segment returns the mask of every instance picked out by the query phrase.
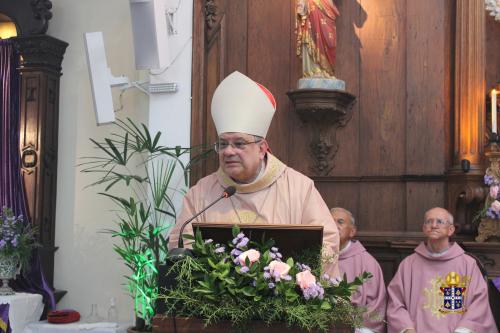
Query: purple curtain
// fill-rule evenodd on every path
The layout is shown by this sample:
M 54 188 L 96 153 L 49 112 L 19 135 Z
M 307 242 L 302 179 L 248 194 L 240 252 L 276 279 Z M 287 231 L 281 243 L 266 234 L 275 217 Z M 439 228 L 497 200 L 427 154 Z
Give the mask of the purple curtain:
M 10 305 L 8 304 L 0 304 L 0 333 L 9 333 L 11 332 L 11 328 L 9 322 L 9 311 Z
M 18 71 L 19 63 L 19 56 L 10 40 L 0 40 L 0 73 L 1 83 L 0 106 L 0 207 L 6 206 L 11 208 L 16 215 L 23 215 L 25 222 L 29 224 L 26 200 L 21 175 L 21 165 L 19 148 L 20 112 L 19 96 L 20 92 L 20 76 Z M 42 270 L 38 253 L 34 253 L 30 267 L 23 269 L 23 274 L 14 282 L 12 287 L 17 290 L 43 294 L 45 303 L 51 309 L 55 308 L 54 293 L 46 281 Z

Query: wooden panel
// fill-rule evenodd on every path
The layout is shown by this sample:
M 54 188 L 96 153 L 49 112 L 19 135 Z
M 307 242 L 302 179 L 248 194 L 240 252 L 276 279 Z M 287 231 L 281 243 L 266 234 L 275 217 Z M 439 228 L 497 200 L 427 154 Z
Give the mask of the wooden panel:
M 360 230 L 366 231 L 397 230 L 404 230 L 405 226 L 405 210 L 406 206 L 405 197 L 405 185 L 401 183 L 366 183 L 360 185 L 360 196 L 359 206 L 357 214 L 359 223 Z
M 412 56 L 407 56 L 406 85 L 407 98 L 406 141 L 406 174 L 444 174 L 447 155 L 445 151 L 446 128 L 449 121 L 445 117 L 445 101 L 448 97 L 449 88 L 443 84 L 447 81 L 446 62 L 450 61 L 446 51 L 449 40 L 445 34 L 447 25 L 446 17 L 447 1 L 423 0 L 419 1 L 409 1 L 407 9 L 407 54 Z
M 360 94 L 359 98 L 361 118 L 360 133 L 360 158 L 359 162 L 362 175 L 379 175 L 402 174 L 405 170 L 405 147 L 404 142 L 406 97 L 406 49 L 405 30 L 406 0 L 362 1 L 363 9 L 368 13 L 366 21 L 360 31 L 361 50 L 360 87 Z
M 290 87 L 289 79 L 290 65 L 290 53 L 291 43 L 289 39 L 291 26 L 289 12 L 294 9 L 290 1 L 251 0 L 248 4 L 248 23 L 249 27 L 248 38 L 248 76 L 267 87 L 273 94 L 277 103 L 277 108 L 267 136 L 272 150 L 276 156 L 285 161 L 288 159 L 288 141 L 282 140 L 288 136 L 288 120 L 289 100 L 285 93 Z
M 227 36 L 227 43 L 226 66 L 227 74 L 237 70 L 243 73 L 247 73 L 247 66 L 248 24 L 248 0 L 241 0 L 237 1 L 228 1 L 225 18 L 227 23 L 226 25 L 228 33 Z
M 153 333 L 213 333 L 228 332 L 226 333 L 240 332 L 242 328 L 236 328 L 232 326 L 231 322 L 227 321 L 222 321 L 207 327 L 202 319 L 192 318 L 186 318 L 178 317 L 174 318 L 161 315 L 156 315 L 153 319 Z M 284 333 L 304 333 L 307 331 L 299 329 L 287 327 L 285 323 L 280 322 L 276 322 L 268 324 L 261 321 L 255 321 L 250 323 L 246 329 L 252 332 L 267 333 L 283 332 Z M 335 326 L 337 327 L 324 331 L 328 333 L 349 333 L 353 332 L 353 329 L 343 326 Z M 317 331 L 310 331 L 313 333 L 317 333 Z
M 213 93 L 220 82 L 223 78 L 224 72 L 223 65 L 221 59 L 221 54 L 224 52 L 223 47 L 224 42 L 219 34 L 213 41 L 212 46 L 208 51 L 207 56 L 207 65 L 206 88 L 207 98 L 205 98 L 206 106 L 205 104 L 204 126 L 206 131 L 204 141 L 205 145 L 212 145 L 216 140 L 217 136 L 215 126 L 210 112 Z M 204 171 L 208 174 L 214 172 L 218 167 L 218 160 L 215 154 L 205 160 L 206 169 Z
M 358 211 L 359 195 L 359 189 L 360 185 L 356 183 L 337 183 L 333 184 L 328 182 L 316 181 L 315 184 L 318 190 L 322 195 L 327 205 L 330 209 L 334 207 L 341 207 L 346 209 L 354 213 Z M 356 220 L 357 218 L 356 214 L 355 216 Z
M 427 182 L 415 183 L 411 182 L 406 184 L 406 223 L 405 230 L 410 231 L 421 231 L 421 229 L 424 213 L 430 208 L 438 206 L 442 206 L 445 199 L 446 191 L 446 187 L 444 182 L 432 182 L 434 183 Z
M 337 52 L 336 77 L 346 82 L 346 90 L 356 96 L 360 95 L 359 77 L 360 65 L 360 47 L 359 32 L 360 28 L 366 20 L 366 13 L 361 6 L 358 1 L 337 1 L 336 3 L 341 14 L 337 20 Z M 360 152 L 359 140 L 360 110 L 359 103 L 355 103 L 353 107 L 353 115 L 351 119 L 345 127 L 337 131 L 337 139 L 340 144 L 339 149 L 335 158 L 335 167 L 332 173 L 334 175 L 359 175 L 359 150 Z

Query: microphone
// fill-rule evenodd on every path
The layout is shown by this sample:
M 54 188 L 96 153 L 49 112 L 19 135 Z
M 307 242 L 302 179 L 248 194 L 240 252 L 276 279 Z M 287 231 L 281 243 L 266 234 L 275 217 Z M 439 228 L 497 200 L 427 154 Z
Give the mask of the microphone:
M 232 186 L 228 186 L 222 193 L 221 196 L 192 217 L 183 223 L 180 229 L 179 235 L 178 248 L 175 248 L 169 251 L 165 263 L 159 266 L 158 275 L 158 287 L 163 288 L 170 289 L 177 284 L 176 280 L 177 276 L 175 272 L 171 271 L 170 268 L 176 262 L 188 256 L 192 256 L 192 250 L 184 248 L 182 236 L 184 229 L 188 223 L 192 221 L 212 206 L 222 199 L 230 197 L 236 193 L 236 188 Z M 157 313 L 163 313 L 167 310 L 165 301 L 158 297 L 157 304 Z
M 222 192 L 221 196 L 214 201 L 199 212 L 189 219 L 183 223 L 180 229 L 179 233 L 178 248 L 184 248 L 183 239 L 182 235 L 183 235 L 184 228 L 191 222 L 203 213 L 222 199 L 230 197 L 236 193 L 236 188 L 233 186 L 229 186 Z

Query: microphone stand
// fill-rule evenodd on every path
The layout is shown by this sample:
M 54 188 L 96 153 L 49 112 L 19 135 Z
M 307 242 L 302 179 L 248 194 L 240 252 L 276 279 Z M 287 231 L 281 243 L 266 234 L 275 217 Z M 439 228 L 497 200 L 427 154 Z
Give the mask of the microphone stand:
M 192 250 L 184 248 L 183 237 L 182 237 L 185 227 L 203 213 L 224 198 L 228 198 L 234 194 L 236 190 L 233 186 L 229 186 L 229 187 L 225 189 L 221 196 L 218 198 L 192 217 L 183 223 L 181 227 L 179 232 L 178 247 L 170 250 L 168 254 L 168 259 L 173 260 L 171 261 L 176 261 L 183 258 L 187 256 L 192 256 Z
M 160 265 L 158 273 L 158 284 L 159 288 L 171 289 L 176 283 L 176 274 L 169 269 L 178 261 L 188 256 L 193 257 L 192 250 L 184 248 L 182 236 L 184 229 L 187 225 L 199 216 L 222 199 L 227 198 L 235 194 L 236 190 L 234 186 L 229 186 L 224 191 L 221 196 L 214 201 L 192 217 L 183 223 L 180 229 L 179 234 L 178 247 L 170 250 L 167 255 L 166 261 L 164 265 Z M 166 305 L 164 300 L 158 298 L 157 303 L 157 313 L 164 313 L 166 310 Z

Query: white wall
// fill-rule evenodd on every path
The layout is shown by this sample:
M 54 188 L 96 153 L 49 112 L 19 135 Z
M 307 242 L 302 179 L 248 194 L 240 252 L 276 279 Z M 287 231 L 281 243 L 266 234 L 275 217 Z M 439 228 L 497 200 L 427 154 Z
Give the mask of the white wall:
M 109 211 L 115 208 L 112 203 L 97 194 L 98 188 L 85 188 L 94 178 L 80 172 L 77 164 L 82 162 L 81 157 L 95 155 L 88 138 L 101 138 L 111 133 L 112 125 L 96 127 L 83 40 L 83 32 L 103 31 L 108 62 L 114 74 L 125 74 L 132 80 L 148 77 L 148 73 L 135 71 L 129 4 L 124 0 L 52 0 L 53 16 L 49 26 L 48 34 L 70 43 L 63 60 L 60 94 L 58 173 L 56 220 L 56 244 L 59 248 L 55 256 L 55 288 L 69 291 L 57 307 L 77 309 L 84 316 L 89 315 L 91 304 L 98 303 L 100 316 L 105 317 L 111 296 L 117 299 L 120 321 L 132 322 L 133 314 L 132 300 L 125 290 L 123 276 L 129 273 L 112 248 L 113 241 L 109 234 L 99 232 L 104 229 L 113 227 L 114 212 Z M 172 95 L 154 96 L 150 99 L 136 90 L 128 90 L 123 96 L 124 110 L 117 115 L 121 118 L 130 117 L 138 122 L 149 123 L 153 129 L 168 133 L 167 144 L 188 146 L 190 122 L 191 41 L 181 57 L 164 74 L 163 79 L 179 82 L 181 87 L 178 93 Z M 179 17 L 179 35 L 172 38 L 174 53 L 178 43 L 191 34 L 192 18 L 192 1 L 181 0 L 183 17 Z M 115 107 L 120 106 L 115 91 Z
M 178 34 L 169 36 L 168 51 L 169 55 L 168 68 L 150 71 L 150 78 L 151 82 L 174 82 L 178 83 L 179 88 L 176 93 L 151 95 L 150 100 L 149 127 L 152 132 L 162 131 L 162 144 L 171 147 L 179 145 L 183 147 L 190 147 L 191 103 L 192 43 L 192 30 L 193 0 L 167 0 L 167 7 L 176 8 L 179 3 L 180 5 L 177 11 L 175 20 Z M 176 205 L 180 206 L 182 197 L 176 195 L 175 199 Z M 182 177 L 178 173 L 178 177 L 181 187 L 183 184 Z M 188 157 L 187 154 L 184 159 L 186 161 Z

